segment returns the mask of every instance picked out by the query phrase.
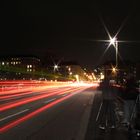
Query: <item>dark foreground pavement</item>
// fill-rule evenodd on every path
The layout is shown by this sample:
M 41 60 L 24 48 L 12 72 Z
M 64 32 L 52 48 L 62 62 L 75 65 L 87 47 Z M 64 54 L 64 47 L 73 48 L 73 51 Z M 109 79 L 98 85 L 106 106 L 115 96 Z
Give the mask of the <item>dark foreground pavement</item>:
M 100 124 L 100 121 L 97 121 L 97 119 L 98 114 L 100 110 L 101 104 L 103 100 L 103 97 L 102 92 L 99 92 L 99 93 L 95 95 L 93 103 L 90 117 L 87 130 L 85 137 L 85 140 L 119 140 L 117 139 L 124 140 L 128 140 L 129 138 L 129 133 L 127 129 L 122 126 L 121 121 L 121 114 L 120 116 L 116 114 L 114 115 L 116 116 L 115 121 L 116 125 L 115 128 L 112 128 L 106 127 L 104 130 L 99 128 Z M 122 104 L 117 99 L 113 97 L 113 100 L 112 98 L 108 98 L 108 101 L 112 101 L 115 106 L 114 111 L 115 109 L 115 113 L 117 112 L 121 113 L 122 111 Z M 102 117 L 101 115 L 98 119 L 98 120 L 103 118 Z M 116 94 L 116 90 L 115 93 L 113 90 L 114 94 Z M 103 104 L 102 109 L 104 106 Z

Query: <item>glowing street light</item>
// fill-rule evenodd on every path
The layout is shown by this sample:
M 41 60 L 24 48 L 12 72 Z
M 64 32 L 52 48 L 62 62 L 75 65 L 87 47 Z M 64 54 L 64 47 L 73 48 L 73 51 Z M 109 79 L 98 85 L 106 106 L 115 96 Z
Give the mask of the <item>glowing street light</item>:
M 115 37 L 113 38 L 110 37 L 110 45 L 111 45 L 115 46 L 116 38 Z
M 54 65 L 54 71 L 57 70 L 58 70 L 58 65 Z
M 117 70 L 114 66 L 112 69 L 113 74 L 114 72 L 115 74 Z
M 72 75 L 72 72 L 70 72 L 69 75 Z
M 112 38 L 113 37 L 110 37 L 110 41 L 108 42 L 110 42 L 109 46 L 112 45 L 115 47 L 116 53 L 116 68 L 118 65 L 118 42 L 116 37 Z
M 57 69 L 58 67 L 58 65 L 55 65 L 54 68 Z
M 100 78 L 102 81 L 105 77 L 106 76 L 102 73 L 100 73 Z

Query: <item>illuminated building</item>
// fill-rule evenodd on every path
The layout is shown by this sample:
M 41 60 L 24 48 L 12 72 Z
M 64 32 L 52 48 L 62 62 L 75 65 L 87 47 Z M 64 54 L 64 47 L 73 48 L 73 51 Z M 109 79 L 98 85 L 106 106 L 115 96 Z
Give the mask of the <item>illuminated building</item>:
M 85 74 L 84 68 L 83 70 L 82 68 L 78 63 L 69 61 L 67 62 L 65 62 L 61 63 L 59 70 L 59 72 L 65 76 L 68 76 L 74 78 L 76 81 L 77 79 L 77 78 L 74 77 L 78 77 L 78 80 L 79 81 L 87 81 L 88 79 Z
M 1 80 L 6 79 L 20 79 L 25 78 L 23 79 L 28 79 L 33 77 L 33 73 L 37 71 L 40 67 L 40 59 L 36 58 L 37 57 L 27 56 L 11 56 L 7 57 L 1 57 L 0 60 L 0 78 Z

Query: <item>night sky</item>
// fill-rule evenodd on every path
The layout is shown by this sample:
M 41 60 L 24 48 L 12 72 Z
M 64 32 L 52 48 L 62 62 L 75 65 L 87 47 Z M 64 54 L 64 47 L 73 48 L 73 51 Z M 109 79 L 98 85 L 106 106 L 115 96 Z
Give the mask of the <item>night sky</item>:
M 46 0 L 20 0 L 17 2 L 12 1 L 9 3 L 4 2 L 1 8 L 1 38 L 0 55 L 36 55 L 42 58 L 46 57 L 49 53 L 57 55 L 60 59 L 62 58 L 65 60 L 74 60 L 79 62 L 83 66 L 93 68 L 102 63 L 109 60 L 115 60 L 115 50 L 112 46 L 102 58 L 101 57 L 106 48 L 108 44 L 104 42 L 100 42 L 96 40 L 108 40 L 108 36 L 105 30 L 102 22 L 104 22 L 112 36 L 116 34 L 123 22 L 124 25 L 117 37 L 119 41 L 120 40 L 127 40 L 128 42 L 123 43 L 119 43 L 119 51 L 121 55 L 122 59 L 126 59 L 134 61 L 140 61 L 140 54 L 139 56 L 140 49 L 140 10 L 138 2 L 133 0 L 121 1 L 117 0 L 107 1 L 108 0 L 76 1 L 60 1 L 56 3 L 55 1 L 49 2 Z

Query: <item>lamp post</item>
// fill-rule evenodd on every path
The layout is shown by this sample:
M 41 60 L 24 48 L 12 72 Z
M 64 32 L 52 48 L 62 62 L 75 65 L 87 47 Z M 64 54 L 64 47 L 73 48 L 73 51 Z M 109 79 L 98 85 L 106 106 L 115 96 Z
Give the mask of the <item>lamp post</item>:
M 117 74 L 118 66 L 118 42 L 116 37 L 112 38 L 110 36 L 110 44 L 108 45 L 113 45 L 116 51 L 116 65 L 114 69 L 113 67 L 113 74 L 117 75 L 116 76 L 116 83 L 118 78 L 117 79 L 118 74 L 117 76 L 118 72 Z
M 117 39 L 115 43 L 116 55 L 116 69 L 118 66 L 118 43 Z
M 110 45 L 113 45 L 115 47 L 116 53 L 116 69 L 118 66 L 118 42 L 116 38 L 117 37 L 111 38 L 110 36 Z

